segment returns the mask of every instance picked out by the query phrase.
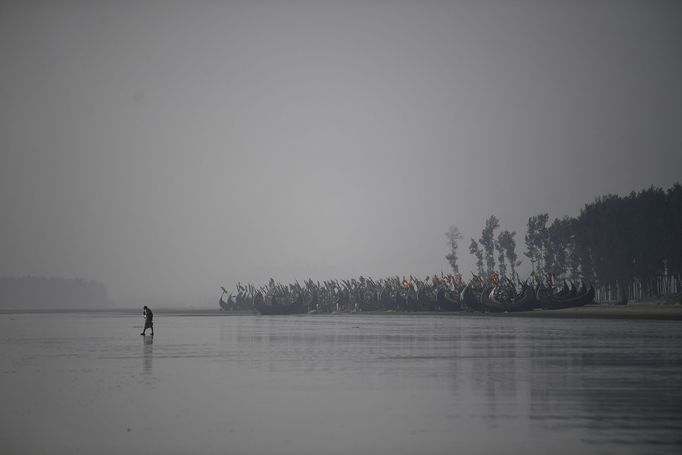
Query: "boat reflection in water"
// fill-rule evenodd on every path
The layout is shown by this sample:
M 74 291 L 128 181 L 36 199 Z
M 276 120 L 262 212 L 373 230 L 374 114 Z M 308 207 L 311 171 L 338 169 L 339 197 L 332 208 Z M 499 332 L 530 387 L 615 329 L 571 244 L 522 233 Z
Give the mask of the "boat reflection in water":
M 162 335 L 145 338 L 140 350 L 138 316 L 52 314 L 0 316 L 0 385 L 9 392 L 3 402 L 3 447 L 9 453 L 163 453 L 328 454 L 363 453 L 380 454 L 603 454 L 682 454 L 682 349 L 682 332 L 679 321 L 603 320 L 454 315 L 245 315 L 165 314 Z M 23 437 L 29 429 L 37 438 Z
M 678 322 L 581 320 L 447 316 L 328 316 L 252 319 L 252 326 L 227 329 L 225 342 L 241 345 L 263 369 L 264 387 L 275 396 L 290 396 L 281 402 L 281 418 L 289 413 L 284 403 L 296 402 L 296 414 L 324 435 L 324 440 L 345 448 L 345 442 L 331 429 L 346 428 L 357 445 L 386 454 L 403 447 L 407 453 L 439 453 L 448 449 L 471 453 L 678 453 L 681 447 L 682 393 L 678 383 L 682 370 L 682 354 L 676 347 L 682 339 Z M 329 428 L 316 421 L 315 416 L 324 416 Z M 279 434 L 274 422 L 269 431 Z

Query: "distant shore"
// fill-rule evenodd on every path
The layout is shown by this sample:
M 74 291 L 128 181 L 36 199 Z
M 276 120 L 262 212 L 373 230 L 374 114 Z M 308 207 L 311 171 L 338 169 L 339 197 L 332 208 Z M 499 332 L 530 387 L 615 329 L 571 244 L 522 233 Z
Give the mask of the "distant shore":
M 556 310 L 537 310 L 528 312 L 508 313 L 499 314 L 499 316 L 508 317 L 564 318 L 640 319 L 657 320 L 682 320 L 682 304 L 661 304 L 642 302 L 633 302 L 626 305 L 612 305 L 602 304 Z
M 588 305 L 583 307 L 568 308 L 559 310 L 538 310 L 522 312 L 496 313 L 429 312 L 405 312 L 383 311 L 355 313 L 329 313 L 333 315 L 385 315 L 408 316 L 431 315 L 456 316 L 528 317 L 537 318 L 582 318 L 669 320 L 682 320 L 682 304 L 672 299 L 661 299 L 627 303 L 629 304 L 624 305 L 608 304 L 604 303 Z M 202 315 L 208 315 L 212 314 L 228 316 L 233 315 L 244 315 L 255 314 L 251 312 L 225 312 L 218 310 L 199 309 L 195 310 L 174 310 L 162 311 L 167 314 Z
M 386 312 L 382 311 L 357 313 L 330 313 L 334 315 L 380 315 L 417 316 L 421 315 L 466 316 L 553 318 L 600 319 L 635 319 L 658 320 L 682 320 L 682 303 L 678 303 L 680 299 L 659 299 L 636 302 L 631 302 L 625 305 L 606 304 L 604 303 L 557 310 L 538 310 L 522 312 L 496 313 L 425 312 Z M 27 313 L 31 314 L 48 313 L 84 313 L 137 314 L 140 310 L 131 308 L 100 308 L 93 309 L 0 309 L 0 314 L 8 314 Z M 224 312 L 217 308 L 199 307 L 201 308 L 159 308 L 154 311 L 159 315 L 178 316 L 241 316 L 258 314 L 250 311 L 232 312 Z
M 424 314 L 439 315 L 451 315 L 496 317 L 535 318 L 564 318 L 587 319 L 634 319 L 657 320 L 682 320 L 682 304 L 662 304 L 643 302 L 636 302 L 625 305 L 593 304 L 582 307 L 578 307 L 555 310 L 539 310 L 519 312 L 495 313 L 466 313 L 452 312 L 448 313 L 438 312 L 411 312 L 407 313 L 397 312 L 387 312 L 365 313 L 364 314 L 420 315 Z

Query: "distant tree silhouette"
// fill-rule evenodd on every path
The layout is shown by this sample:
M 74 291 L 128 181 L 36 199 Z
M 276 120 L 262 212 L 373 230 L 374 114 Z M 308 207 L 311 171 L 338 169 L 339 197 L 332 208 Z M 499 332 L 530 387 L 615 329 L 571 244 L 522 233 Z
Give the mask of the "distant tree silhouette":
M 507 277 L 507 266 L 505 258 L 505 252 L 504 247 L 500 244 L 499 239 L 499 234 L 497 239 L 494 243 L 495 249 L 498 255 L 497 257 L 499 273 L 501 277 Z
M 497 243 L 504 252 L 507 261 L 510 267 L 511 277 L 516 277 L 516 267 L 521 264 L 518 260 L 518 257 L 516 253 L 516 243 L 514 237 L 516 234 L 516 232 L 511 232 L 507 230 L 503 230 L 498 237 Z
M 669 227 L 668 232 L 671 233 L 671 239 L 669 245 L 669 254 L 668 263 L 671 273 L 678 275 L 682 274 L 682 186 L 678 182 L 666 192 L 666 204 L 665 211 L 668 216 L 667 222 Z
M 548 240 L 548 234 L 546 225 L 549 217 L 547 213 L 529 217 L 527 224 L 527 232 L 525 236 L 526 252 L 525 254 L 535 266 L 535 270 L 539 272 L 544 271 L 544 260 L 546 253 L 546 247 Z
M 477 260 L 476 262 L 477 270 L 480 277 L 484 274 L 483 263 L 484 265 L 483 258 L 483 253 L 479 246 L 477 242 L 473 237 L 471 240 L 469 247 L 469 252 L 475 256 Z
M 611 195 L 599 197 L 593 202 L 585 205 L 575 223 L 574 227 L 576 255 L 581 265 L 583 275 L 592 275 L 594 279 L 603 284 L 623 284 L 636 278 L 641 281 L 648 292 L 653 292 L 653 283 L 658 275 L 663 273 L 666 267 L 669 274 L 678 275 L 682 272 L 682 253 L 680 245 L 682 233 L 682 187 L 677 183 L 666 192 L 660 188 L 651 187 L 637 193 L 633 191 L 626 197 Z
M 584 206 L 577 217 L 566 217 L 550 220 L 547 212 L 529 217 L 524 239 L 526 248 L 524 255 L 529 258 L 538 274 L 553 274 L 559 278 L 586 279 L 600 285 L 611 285 L 622 289 L 634 280 L 640 282 L 645 293 L 654 293 L 661 276 L 666 274 L 678 277 L 682 276 L 682 184 L 676 183 L 668 190 L 652 187 L 622 197 L 614 195 L 601 196 Z M 489 275 L 495 270 L 496 258 L 500 274 L 505 276 L 508 265 L 512 276 L 520 263 L 515 252 L 515 232 L 503 231 L 496 238 L 494 234 L 500 223 L 492 214 L 487 220 L 479 240 L 471 238 L 469 252 L 476 257 L 476 265 L 479 276 Z M 447 258 L 456 260 L 455 248 Z M 457 229 L 457 239 L 462 237 Z
M 495 235 L 494 237 L 495 230 L 499 228 L 499 220 L 495 215 L 491 215 L 486 221 L 484 229 L 483 228 L 479 242 L 483 249 L 485 258 L 486 270 L 488 276 L 491 276 L 495 269 L 495 259 L 494 255 L 495 247 Z
M 451 225 L 446 235 L 447 239 L 450 246 L 450 253 L 446 257 L 451 267 L 454 274 L 459 275 L 459 268 L 457 263 L 458 259 L 457 252 L 458 245 L 458 241 L 463 238 L 461 233 L 457 226 Z
M 568 217 L 554 219 L 547 229 L 547 241 L 544 255 L 545 269 L 548 273 L 552 273 L 561 278 L 567 278 L 576 274 L 575 259 L 575 247 L 574 220 Z

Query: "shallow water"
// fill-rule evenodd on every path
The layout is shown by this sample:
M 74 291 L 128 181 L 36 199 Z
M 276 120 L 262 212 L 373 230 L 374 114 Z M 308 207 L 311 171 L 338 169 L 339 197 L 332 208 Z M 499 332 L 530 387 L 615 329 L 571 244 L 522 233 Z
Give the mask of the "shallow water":
M 122 314 L 0 314 L 0 387 L 3 397 L 0 425 L 0 453 L 198 454 L 471 454 L 678 453 L 682 452 L 682 326 L 680 322 L 620 320 L 544 319 L 423 315 L 210 316 L 173 315 L 156 312 L 156 337 L 141 337 L 142 316 Z

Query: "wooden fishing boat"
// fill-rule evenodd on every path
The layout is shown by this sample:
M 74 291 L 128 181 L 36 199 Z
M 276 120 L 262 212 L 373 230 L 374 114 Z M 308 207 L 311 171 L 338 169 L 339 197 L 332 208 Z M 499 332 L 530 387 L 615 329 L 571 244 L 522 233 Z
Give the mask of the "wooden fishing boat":
M 437 307 L 439 311 L 462 311 L 463 309 L 457 292 L 448 290 L 441 288 L 437 294 Z
M 474 287 L 471 281 L 463 288 L 460 294 L 460 303 L 462 307 L 465 311 L 482 311 L 483 309 L 481 303 L 482 290 Z
M 562 297 L 562 294 L 566 296 L 566 293 L 561 293 L 553 294 L 552 288 L 539 285 L 535 292 L 538 303 L 538 307 L 547 310 L 556 309 L 560 309 L 584 306 L 593 302 L 594 300 L 595 290 L 591 283 L 588 289 L 583 283 L 581 286 L 581 290 L 585 290 L 574 297 Z
M 499 299 L 497 291 L 498 287 L 493 288 L 489 293 L 488 298 L 481 302 L 486 311 L 496 313 L 508 312 L 531 311 L 537 306 L 537 302 L 533 288 L 525 283 L 518 294 L 515 293 L 510 297 L 506 299 Z
M 220 297 L 218 304 L 219 302 L 219 308 L 223 311 L 229 311 L 231 310 L 227 301 L 226 302 L 223 298 L 224 294 Z M 229 300 L 231 296 L 231 295 L 228 296 L 228 302 Z
M 286 315 L 307 313 L 308 311 L 303 299 L 303 295 L 298 295 L 296 298 L 288 299 L 273 295 L 266 299 L 260 298 L 254 298 L 254 308 L 262 315 Z

